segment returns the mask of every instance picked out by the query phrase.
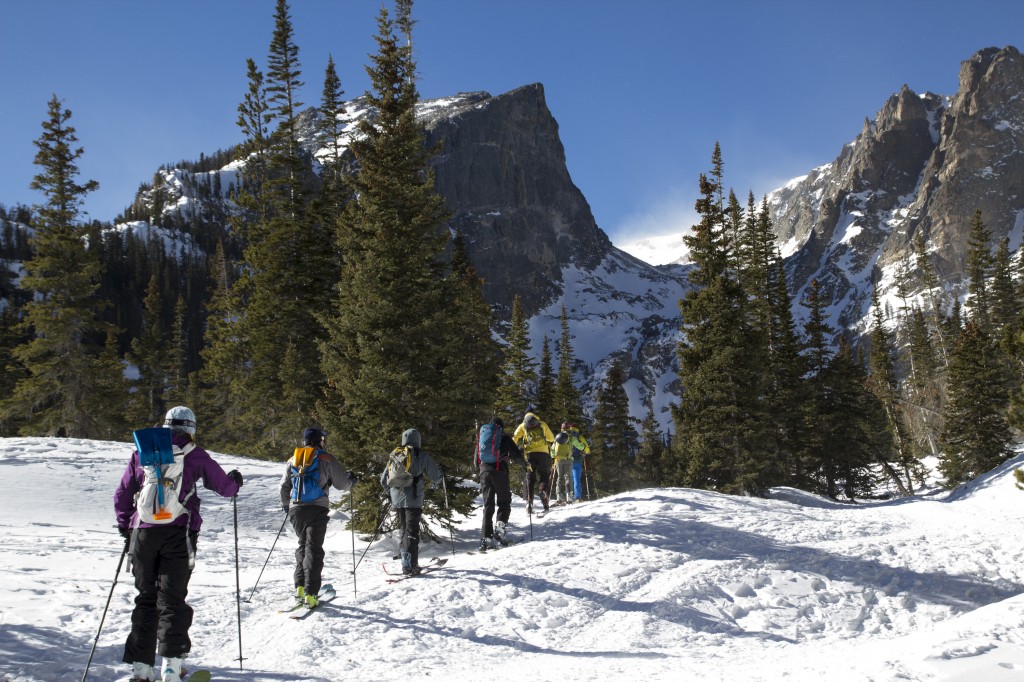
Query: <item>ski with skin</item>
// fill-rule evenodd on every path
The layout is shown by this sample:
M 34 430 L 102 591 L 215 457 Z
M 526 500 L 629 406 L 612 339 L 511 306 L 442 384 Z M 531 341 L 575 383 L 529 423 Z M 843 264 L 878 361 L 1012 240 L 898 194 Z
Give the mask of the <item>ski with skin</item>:
M 210 682 L 211 678 L 211 672 L 207 670 L 192 670 L 182 675 L 182 682 Z
M 443 559 L 438 557 L 433 557 L 426 565 L 421 567 L 421 571 L 424 570 L 442 565 L 447 562 L 447 559 Z M 382 569 L 386 574 L 396 576 L 403 576 L 403 573 L 396 573 L 389 570 L 386 564 L 382 563 Z M 400 557 L 393 557 L 393 559 L 397 559 Z
M 385 565 L 383 570 L 389 575 L 395 577 L 387 579 L 387 583 L 396 583 L 411 578 L 418 577 L 437 570 L 443 567 L 447 563 L 447 559 L 443 559 L 435 557 L 426 565 L 420 569 L 420 572 L 414 575 L 397 574 L 390 572 Z
M 291 607 L 277 612 L 288 614 L 291 619 L 303 619 L 316 610 L 317 607 L 309 608 L 302 602 L 297 602 Z M 331 584 L 324 584 L 318 595 L 318 599 L 321 604 L 331 601 L 336 596 L 336 592 Z
M 481 549 L 465 552 L 470 555 L 479 554 L 484 554 L 517 544 L 518 544 L 524 541 L 523 539 L 506 535 L 505 542 L 490 546 L 486 549 Z

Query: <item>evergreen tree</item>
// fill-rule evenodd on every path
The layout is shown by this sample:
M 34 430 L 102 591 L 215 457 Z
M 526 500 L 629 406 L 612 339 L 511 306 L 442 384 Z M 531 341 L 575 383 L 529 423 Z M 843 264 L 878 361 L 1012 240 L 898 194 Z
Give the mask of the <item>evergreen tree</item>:
M 526 408 L 532 404 L 534 399 L 533 389 L 537 379 L 533 361 L 531 357 L 528 322 L 523 311 L 520 297 L 517 293 L 513 299 L 511 319 L 504 349 L 504 359 L 499 372 L 499 379 L 494 408 L 495 412 L 507 424 L 518 424 L 523 418 Z
M 942 451 L 939 468 L 950 487 L 968 481 L 996 467 L 1011 455 L 1010 445 L 1012 437 L 1003 414 L 1006 404 L 1006 394 L 1001 365 L 993 342 L 983 325 L 971 319 L 966 325 L 954 348 L 949 365 L 948 398 L 943 411 L 943 429 L 940 444 Z
M 14 355 L 14 349 L 28 341 L 23 328 L 18 323 L 21 316 L 21 308 L 10 302 L 0 310 L 0 366 L 3 370 L 0 374 L 0 395 L 11 395 L 16 385 L 28 376 L 23 366 L 18 363 Z M 16 435 L 20 426 L 20 419 L 15 415 L 6 413 L 4 404 L 0 401 L 0 437 L 7 437 Z
M 345 180 L 342 156 L 347 145 L 343 124 L 338 118 L 347 113 L 342 98 L 344 93 L 332 58 L 329 58 L 326 70 L 317 129 L 321 137 L 321 143 L 329 154 L 320 158 L 323 168 L 321 175 L 322 186 L 313 204 L 314 218 L 326 225 L 334 226 L 340 218 L 342 209 L 349 197 L 348 188 Z
M 758 450 L 763 444 L 764 408 L 752 328 L 748 322 L 746 296 L 737 277 L 722 199 L 721 152 L 716 143 L 710 177 L 702 174 L 696 210 L 702 221 L 684 239 L 695 265 L 689 279 L 694 287 L 680 303 L 685 340 L 679 344 L 680 377 L 683 387 L 680 404 L 673 407 L 676 436 L 673 446 L 676 470 L 669 472 L 672 482 L 694 487 L 760 494 L 766 487 L 768 463 L 759 457 Z
M 980 209 L 975 212 L 970 224 L 966 261 L 969 294 L 968 301 L 972 321 L 984 328 L 987 334 L 990 330 L 992 309 L 990 287 L 988 279 L 992 271 L 993 259 L 991 252 L 991 233 L 984 222 Z
M 558 345 L 559 363 L 559 369 L 556 380 L 553 405 L 553 413 L 543 415 L 555 425 L 565 422 L 576 424 L 582 424 L 582 412 L 579 392 L 575 385 L 573 375 L 573 352 L 567 315 L 564 304 L 561 309 L 561 338 Z
M 555 394 L 556 390 L 556 379 L 553 367 L 549 338 L 546 333 L 543 342 L 537 384 L 537 393 L 535 406 L 539 414 L 549 415 L 554 411 L 556 402 Z
M 164 366 L 164 373 L 167 383 L 164 399 L 165 404 L 172 406 L 189 403 L 188 362 L 189 353 L 186 326 L 186 308 L 185 299 L 179 295 L 175 303 L 173 323 Z
M 211 286 L 206 314 L 207 324 L 204 336 L 205 344 L 201 352 L 203 366 L 188 381 L 194 396 L 194 409 L 208 425 L 203 432 L 209 431 L 211 443 L 225 450 L 244 451 L 244 443 L 247 439 L 244 422 L 241 416 L 245 409 L 238 386 L 246 370 L 247 359 L 238 335 L 238 323 L 241 307 L 238 290 L 236 269 L 228 260 L 222 243 L 218 243 L 214 256 L 210 262 L 210 278 Z
M 328 177 L 323 178 L 324 182 L 339 182 L 341 177 L 341 158 L 345 147 L 343 131 L 343 124 L 338 118 L 347 113 L 342 97 L 344 93 L 336 69 L 333 57 L 329 55 L 322 92 L 320 114 L 317 124 L 318 130 L 322 137 L 323 143 L 329 154 L 325 160 L 325 168 L 328 172 Z
M 892 337 L 886 327 L 879 295 L 878 284 L 874 281 L 872 292 L 872 308 L 873 322 L 870 335 L 869 367 L 871 371 L 868 383 L 869 388 L 884 410 L 886 417 L 886 432 L 891 440 L 891 446 L 879 451 L 879 463 L 890 479 L 897 487 L 902 495 L 911 495 L 914 491 L 914 479 L 922 477 L 924 472 L 907 433 L 900 402 L 899 385 L 893 358 L 894 350 Z
M 665 449 L 652 404 L 641 425 L 641 433 L 639 446 L 634 459 L 633 474 L 634 480 L 638 487 L 655 487 L 661 485 L 663 480 L 662 463 Z
M 123 364 L 118 349 L 117 330 L 108 324 L 106 341 L 97 358 L 97 380 L 91 397 L 94 402 L 95 416 L 97 432 L 95 438 L 118 441 L 127 440 L 131 431 L 135 428 L 147 426 L 149 424 L 130 425 L 126 422 L 124 416 L 127 412 L 129 384 L 125 377 Z
M 992 319 L 995 330 L 999 335 L 1000 341 L 1004 341 L 1004 335 L 1008 336 L 1012 327 L 1022 310 L 1013 280 L 1010 249 L 1008 238 L 1003 238 L 1000 242 L 992 261 L 992 278 L 990 289 Z
M 244 274 L 234 284 L 234 331 L 223 340 L 236 343 L 238 352 L 245 360 L 241 373 L 216 382 L 228 385 L 231 398 L 239 407 L 236 424 L 228 424 L 227 434 L 231 434 L 248 453 L 274 457 L 287 450 L 313 418 L 316 401 L 327 385 L 320 364 L 319 344 L 327 337 L 322 320 L 333 295 L 338 273 L 338 256 L 332 249 L 332 228 L 310 207 L 311 195 L 307 161 L 299 144 L 298 117 L 301 71 L 286 0 L 277 0 L 275 15 L 275 27 L 269 50 L 266 79 L 249 60 L 249 91 L 239 109 L 239 125 L 248 136 L 240 151 L 246 163 L 242 197 L 242 232 L 247 239 Z M 288 371 L 283 371 L 282 354 L 288 352 Z M 228 354 L 225 348 L 210 352 Z
M 835 494 L 834 482 L 835 469 L 831 463 L 827 435 L 823 427 L 826 418 L 828 393 L 827 372 L 832 360 L 831 339 L 836 331 L 826 322 L 824 311 L 827 301 L 821 290 L 819 281 L 815 278 L 811 282 L 801 305 L 808 309 L 808 315 L 804 327 L 807 372 L 806 383 L 808 400 L 803 431 L 806 435 L 800 458 L 805 473 L 798 481 L 816 492 L 823 492 L 829 489 L 829 484 L 822 472 L 828 471 L 832 474 L 830 494 Z
M 792 301 L 789 293 L 783 260 L 775 244 L 776 238 L 766 197 L 762 199 L 760 211 L 755 211 L 754 198 L 750 194 L 744 239 L 748 255 L 741 262 L 741 277 L 748 297 L 752 330 L 751 359 L 762 366 L 761 378 L 764 397 L 762 413 L 758 415 L 761 444 L 758 449 L 765 466 L 766 484 L 791 484 L 802 479 L 804 468 L 800 453 L 804 438 L 803 431 L 807 408 L 803 380 L 805 365 L 800 355 L 801 347 L 792 316 Z
M 98 187 L 97 181 L 78 182 L 78 160 L 84 152 L 70 123 L 71 113 L 54 94 L 48 105 L 48 117 L 43 124 L 43 133 L 36 143 L 35 163 L 40 169 L 29 186 L 44 195 L 44 203 L 35 209 L 32 258 L 25 262 L 26 274 L 18 285 L 33 296 L 25 305 L 20 328 L 29 340 L 13 349 L 13 356 L 25 371 L 10 395 L 0 402 L 0 420 L 21 419 L 21 434 L 91 438 L 105 434 L 105 406 L 96 399 L 104 379 L 102 373 L 110 369 L 100 358 L 106 330 L 97 317 L 103 305 L 96 296 L 101 272 L 98 252 L 86 247 L 86 228 L 80 221 L 80 208 L 86 195 Z
M 203 365 L 190 383 L 195 393 L 194 410 L 205 415 L 204 422 L 209 423 L 209 445 L 223 450 L 248 451 L 254 434 L 247 422 L 248 402 L 254 399 L 246 390 L 246 381 L 252 369 L 250 360 L 253 356 L 245 322 L 245 313 L 255 285 L 252 268 L 236 266 L 232 263 L 224 243 L 220 241 L 210 265 L 211 290 L 206 309 L 206 325 L 202 352 Z M 266 242 L 262 227 L 272 214 L 268 190 L 269 122 L 271 118 L 267 101 L 264 76 L 251 58 L 246 60 L 248 89 L 239 105 L 237 123 L 245 139 L 237 148 L 237 159 L 242 162 L 236 199 L 242 210 L 231 217 L 231 229 L 241 243 Z M 271 410 L 265 408 L 258 422 L 266 420 Z M 257 406 L 264 404 L 256 397 Z
M 835 499 L 841 487 L 846 497 L 852 500 L 873 490 L 876 483 L 871 474 L 871 466 L 878 458 L 878 448 L 888 447 L 889 436 L 886 430 L 886 418 L 880 402 L 867 390 L 865 370 L 857 360 L 845 337 L 841 335 L 838 347 L 821 379 L 822 399 L 818 416 L 820 429 L 824 437 L 821 453 L 819 474 L 824 483 L 822 492 Z
M 938 436 L 941 429 L 940 417 L 944 396 L 944 381 L 940 377 L 939 363 L 926 315 L 920 308 L 912 307 L 907 323 L 908 349 L 910 360 L 910 370 L 906 384 L 908 426 L 920 448 L 934 456 L 938 455 Z
M 632 465 L 632 453 L 636 447 L 636 434 L 629 420 L 629 400 L 624 387 L 625 374 L 619 362 L 613 362 L 599 391 L 594 414 L 594 425 L 590 440 L 591 453 L 588 459 L 588 466 L 596 489 L 606 493 L 614 494 L 628 489 L 633 478 Z
M 443 430 L 452 434 L 451 439 L 457 443 L 460 431 L 464 439 L 464 453 L 475 452 L 476 442 L 475 422 L 492 416 L 490 410 L 497 387 L 501 349 L 492 334 L 493 318 L 492 311 L 483 294 L 483 281 L 469 259 L 463 235 L 457 230 L 452 241 L 452 253 L 445 297 L 451 316 L 443 343 L 452 360 L 445 363 L 442 369 L 444 390 L 436 407 L 437 418 Z M 466 466 L 464 472 L 466 476 L 474 475 L 475 471 Z M 467 456 L 456 460 L 463 465 L 470 460 Z
M 350 148 L 360 169 L 352 181 L 354 191 L 336 228 L 343 267 L 326 340 L 321 346 L 324 373 L 331 379 L 319 410 L 323 422 L 350 451 L 356 469 L 367 470 L 383 465 L 382 456 L 396 445 L 403 430 L 414 427 L 422 434 L 424 447 L 453 470 L 466 459 L 465 450 L 473 422 L 455 423 L 481 406 L 474 404 L 451 406 L 448 381 L 462 360 L 446 347 L 467 315 L 448 308 L 466 301 L 449 301 L 453 286 L 442 260 L 447 233 L 440 230 L 449 214 L 436 191 L 422 132 L 415 119 L 415 66 L 410 45 L 401 45 L 397 33 L 410 34 L 412 25 L 408 4 L 400 4 L 394 21 L 383 8 L 378 17 L 377 51 L 367 69 L 373 88 L 365 98 L 378 115 L 362 118 Z M 372 530 L 377 514 L 377 485 L 372 482 L 359 497 L 356 527 Z M 440 518 L 444 513 L 434 499 L 423 508 L 427 517 Z M 455 386 L 458 395 L 465 386 Z
M 132 340 L 129 358 L 136 368 L 138 375 L 133 384 L 134 388 L 128 422 L 134 424 L 153 424 L 166 413 L 165 392 L 167 384 L 165 373 L 166 346 L 161 327 L 162 316 L 160 292 L 158 288 L 157 279 L 154 274 L 150 281 L 144 301 L 144 321 L 141 334 Z

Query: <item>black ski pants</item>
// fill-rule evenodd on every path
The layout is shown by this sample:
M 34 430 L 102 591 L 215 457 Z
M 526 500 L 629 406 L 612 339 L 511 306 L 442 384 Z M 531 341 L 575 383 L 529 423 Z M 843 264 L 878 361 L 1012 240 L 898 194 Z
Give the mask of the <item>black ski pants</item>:
M 296 563 L 294 574 L 295 587 L 303 586 L 307 594 L 318 594 L 321 587 L 323 565 L 325 557 L 324 544 L 329 518 L 329 513 L 326 507 L 314 505 L 292 505 L 289 511 L 289 519 L 298 538 L 298 546 L 295 553 Z
M 419 566 L 418 557 L 420 530 L 420 522 L 422 515 L 422 508 L 405 507 L 396 509 L 398 524 L 400 531 L 400 554 L 410 554 L 410 567 L 415 568 Z
M 528 452 L 528 460 L 532 469 L 528 479 L 527 503 L 532 507 L 535 491 L 539 486 L 539 491 L 544 510 L 548 510 L 549 500 L 549 488 L 552 466 L 552 457 L 546 452 Z
M 494 464 L 481 464 L 480 477 L 481 494 L 484 502 L 482 528 L 482 539 L 490 538 L 493 534 L 493 517 L 497 506 L 497 521 L 507 523 L 510 515 L 511 499 L 508 464 L 496 469 Z
M 191 642 L 188 634 L 193 618 L 193 610 L 185 601 L 191 574 L 185 526 L 173 525 L 139 529 L 131 559 L 137 593 L 131 618 L 132 628 L 126 641 L 122 660 L 127 663 L 139 662 L 154 665 L 159 640 L 159 654 L 164 657 L 182 657 L 191 650 Z

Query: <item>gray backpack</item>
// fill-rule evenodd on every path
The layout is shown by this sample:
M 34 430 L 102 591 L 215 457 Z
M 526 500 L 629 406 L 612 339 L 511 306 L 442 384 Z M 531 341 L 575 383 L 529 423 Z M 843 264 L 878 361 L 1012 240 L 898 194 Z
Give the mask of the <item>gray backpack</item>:
M 410 471 L 412 463 L 412 456 L 413 448 L 410 446 L 396 447 L 389 455 L 387 469 L 387 483 L 389 487 L 396 488 L 406 488 L 414 484 L 414 478 Z

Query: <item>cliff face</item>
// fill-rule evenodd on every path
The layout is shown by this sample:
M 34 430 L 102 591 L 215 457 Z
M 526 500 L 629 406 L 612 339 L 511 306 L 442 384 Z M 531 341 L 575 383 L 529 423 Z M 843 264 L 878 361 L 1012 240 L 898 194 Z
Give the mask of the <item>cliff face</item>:
M 561 294 L 563 287 L 562 269 L 570 265 L 589 270 L 597 266 L 612 248 L 609 238 L 597 226 L 585 198 L 569 177 L 557 124 L 546 105 L 542 85 L 534 84 L 494 97 L 482 93 L 456 98 L 452 103 L 425 107 L 421 119 L 426 125 L 429 145 L 440 144 L 441 153 L 433 160 L 437 188 L 454 214 L 450 226 L 466 235 L 470 256 L 486 280 L 486 298 L 507 314 L 514 294 L 520 294 L 527 314 L 534 314 Z
M 865 327 L 873 276 L 881 281 L 884 296 L 889 291 L 918 231 L 925 238 L 940 278 L 956 295 L 963 287 L 968 225 L 977 208 L 997 241 L 1009 236 L 1013 250 L 1020 246 L 1024 213 L 1024 60 L 1017 49 L 984 49 L 962 64 L 958 94 L 948 99 L 932 94 L 917 95 L 905 86 L 882 107 L 874 121 L 866 121 L 861 133 L 829 164 L 771 194 L 770 201 L 779 237 L 790 257 L 788 264 L 799 297 L 811 279 L 816 277 L 834 306 L 833 326 L 861 333 Z

